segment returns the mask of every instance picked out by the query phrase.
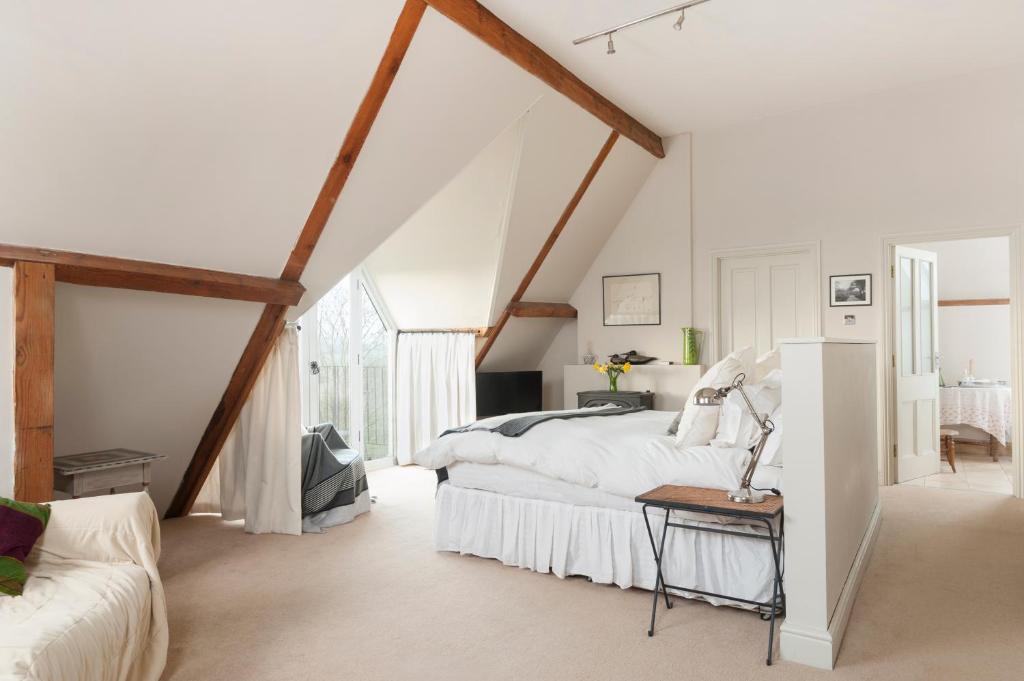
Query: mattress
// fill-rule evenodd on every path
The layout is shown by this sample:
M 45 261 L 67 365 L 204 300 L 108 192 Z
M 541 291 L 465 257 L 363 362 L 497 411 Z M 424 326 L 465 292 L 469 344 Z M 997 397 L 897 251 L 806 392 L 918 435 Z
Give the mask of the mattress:
M 448 466 L 449 483 L 457 487 L 487 491 L 510 496 L 558 502 L 571 505 L 632 511 L 639 511 L 641 506 L 632 499 L 593 488 L 576 485 L 529 470 L 502 464 L 484 464 L 461 461 Z M 756 470 L 752 483 L 754 487 L 765 489 L 775 488 L 782 490 L 783 468 L 775 466 L 759 466 Z

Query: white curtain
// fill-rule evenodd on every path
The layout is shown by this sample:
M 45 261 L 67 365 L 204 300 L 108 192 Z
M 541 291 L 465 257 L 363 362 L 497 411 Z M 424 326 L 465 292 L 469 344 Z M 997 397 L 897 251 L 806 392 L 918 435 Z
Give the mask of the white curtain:
M 256 534 L 267 533 L 301 534 L 301 440 L 302 434 L 298 336 L 295 328 L 286 328 L 272 350 L 236 423 L 226 440 L 218 460 L 197 500 L 194 512 L 217 511 L 214 489 L 219 481 L 219 509 L 226 520 L 245 519 L 245 531 Z
M 467 424 L 475 420 L 475 336 L 470 333 L 405 333 L 398 336 L 396 379 L 396 456 L 399 464 L 410 464 L 414 453 L 425 447 L 446 429 Z

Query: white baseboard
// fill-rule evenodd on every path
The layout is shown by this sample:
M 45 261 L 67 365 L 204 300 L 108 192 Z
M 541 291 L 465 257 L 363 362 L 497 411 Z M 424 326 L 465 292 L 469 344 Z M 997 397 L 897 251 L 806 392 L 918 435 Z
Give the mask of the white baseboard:
M 802 628 L 790 625 L 788 621 L 783 623 L 780 630 L 780 652 L 782 659 L 823 669 L 833 670 L 840 648 L 853 605 L 877 538 L 881 520 L 880 502 L 875 505 L 863 538 L 827 628 Z

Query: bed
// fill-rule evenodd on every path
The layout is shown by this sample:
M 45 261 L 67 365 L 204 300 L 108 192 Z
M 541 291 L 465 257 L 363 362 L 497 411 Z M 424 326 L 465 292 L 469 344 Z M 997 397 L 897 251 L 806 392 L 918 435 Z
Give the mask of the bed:
M 601 416 L 602 407 L 561 412 L 585 417 L 543 422 L 517 438 L 483 430 L 446 435 L 415 456 L 417 464 L 446 471 L 448 479 L 439 485 L 436 497 L 434 536 L 435 549 L 501 560 L 505 564 L 566 577 L 579 574 L 599 583 L 653 589 L 656 576 L 646 526 L 636 496 L 664 483 L 724 489 L 736 488 L 751 453 L 745 448 L 701 446 L 680 449 L 667 432 L 676 412 L 642 411 L 611 416 Z M 773 564 L 767 544 L 740 537 L 700 532 L 678 532 L 669 534 L 663 566 L 676 582 L 756 601 L 770 601 Z M 753 485 L 766 489 L 783 489 L 782 466 L 758 466 Z M 477 428 L 492 428 L 517 415 L 478 421 Z M 703 598 L 715 604 L 738 605 L 731 601 Z M 707 516 L 687 519 L 708 525 Z M 662 519 L 657 519 L 654 529 L 660 533 Z M 765 529 L 745 526 L 762 534 Z
M 507 564 L 562 576 L 585 575 L 596 582 L 651 589 L 655 580 L 651 550 L 635 496 L 665 483 L 722 488 L 735 488 L 748 455 L 746 448 L 710 447 L 706 442 L 676 442 L 664 433 L 672 414 L 652 411 L 604 418 L 600 417 L 550 421 L 519 437 L 505 437 L 483 430 L 443 436 L 413 457 L 417 464 L 443 472 L 436 494 L 434 543 L 437 549 L 494 558 Z M 779 631 L 781 659 L 830 670 L 835 664 L 861 579 L 865 573 L 881 523 L 878 487 L 879 447 L 876 347 L 873 341 L 816 337 L 779 340 L 782 373 L 781 402 L 789 415 L 778 439 L 786 459 L 764 458 L 753 479 L 754 487 L 776 487 L 785 492 L 785 619 Z M 766 541 L 681 531 L 671 534 L 666 553 L 666 578 L 677 584 L 770 601 L 770 558 Z M 699 388 L 718 364 L 700 377 Z

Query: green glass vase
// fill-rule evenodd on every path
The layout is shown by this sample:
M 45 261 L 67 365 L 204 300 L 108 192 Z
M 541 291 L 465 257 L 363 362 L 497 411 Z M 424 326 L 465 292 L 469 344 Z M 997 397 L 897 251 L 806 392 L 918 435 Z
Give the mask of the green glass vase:
M 703 332 L 698 329 L 691 327 L 682 327 L 683 337 L 683 363 L 686 365 L 696 365 L 700 363 L 700 359 L 702 347 Z

